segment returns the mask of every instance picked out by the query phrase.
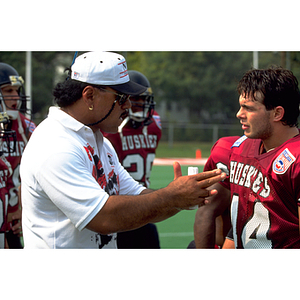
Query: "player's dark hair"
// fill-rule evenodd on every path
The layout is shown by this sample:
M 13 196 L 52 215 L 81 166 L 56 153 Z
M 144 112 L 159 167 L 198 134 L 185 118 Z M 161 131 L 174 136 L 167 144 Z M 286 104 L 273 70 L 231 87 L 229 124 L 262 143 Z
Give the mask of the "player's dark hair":
M 240 81 L 237 88 L 238 93 L 247 97 L 251 97 L 257 101 L 255 92 L 259 91 L 264 95 L 263 103 L 268 111 L 278 106 L 282 106 L 285 112 L 281 121 L 285 125 L 292 127 L 298 125 L 297 119 L 299 115 L 300 95 L 298 85 L 298 81 L 291 71 L 278 67 L 274 66 L 267 69 L 253 69 L 246 72 Z

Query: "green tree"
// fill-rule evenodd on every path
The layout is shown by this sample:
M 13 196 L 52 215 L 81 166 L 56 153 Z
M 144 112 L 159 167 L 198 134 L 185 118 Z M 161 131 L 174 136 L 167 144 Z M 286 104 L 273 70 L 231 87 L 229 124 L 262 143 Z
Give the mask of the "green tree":
M 65 52 L 32 52 L 32 94 L 31 98 L 32 102 L 32 117 L 34 122 L 38 123 L 46 117 L 49 106 L 53 105 L 53 100 L 52 91 L 57 73 L 57 67 L 62 61 L 61 57 L 65 57 L 64 61 L 69 60 L 69 66 L 72 61 L 72 55 L 75 53 Z M 0 52 L 0 61 L 8 64 L 15 68 L 22 77 L 26 80 L 26 57 L 26 52 L 22 51 L 18 52 Z
M 190 121 L 198 123 L 229 123 L 236 122 L 235 113 L 238 108 L 238 96 L 236 92 L 237 83 L 243 73 L 252 67 L 253 55 L 251 51 L 243 52 L 187 51 L 183 52 L 175 51 L 149 51 L 121 52 L 117 51 L 126 57 L 129 69 L 139 71 L 145 74 L 150 81 L 155 95 L 155 100 L 158 104 L 164 101 L 170 106 L 174 101 L 180 109 L 188 107 L 190 114 Z M 48 109 L 53 103 L 52 90 L 57 81 L 63 80 L 67 75 L 63 73 L 64 68 L 71 65 L 75 52 L 42 52 L 32 51 L 32 99 L 33 119 L 37 124 L 46 116 Z M 259 68 L 265 68 L 273 64 L 289 67 L 300 80 L 300 52 L 290 52 L 288 57 L 286 52 L 275 51 L 271 52 L 259 52 Z M 5 62 L 13 66 L 25 80 L 26 52 L 0 52 L 0 61 Z M 84 52 L 78 52 L 79 56 Z
M 139 71 L 143 72 L 149 79 L 153 88 L 158 103 L 163 100 L 168 103 L 175 102 L 182 106 L 189 108 L 191 119 L 199 122 L 199 118 L 201 111 L 206 110 L 212 115 L 221 112 L 225 115 L 231 116 L 233 111 L 237 109 L 237 99 L 236 88 L 237 80 L 243 72 L 251 67 L 252 59 L 252 52 L 177 52 L 139 52 L 127 53 L 127 57 L 129 68 L 135 68 Z

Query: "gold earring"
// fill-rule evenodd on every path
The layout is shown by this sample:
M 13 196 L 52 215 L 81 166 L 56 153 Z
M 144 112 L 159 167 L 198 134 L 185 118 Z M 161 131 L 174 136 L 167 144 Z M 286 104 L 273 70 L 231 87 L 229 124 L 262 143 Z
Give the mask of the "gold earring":
M 92 111 L 93 109 L 93 104 L 90 108 L 89 106 L 89 110 Z

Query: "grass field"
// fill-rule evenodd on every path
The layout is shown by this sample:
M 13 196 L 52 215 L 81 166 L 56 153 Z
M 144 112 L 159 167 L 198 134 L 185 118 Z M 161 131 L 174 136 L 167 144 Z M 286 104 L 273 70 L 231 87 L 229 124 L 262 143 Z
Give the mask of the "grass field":
M 197 148 L 201 150 L 202 156 L 207 158 L 209 156 L 212 145 L 212 143 L 194 142 L 174 142 L 172 147 L 170 148 L 168 144 L 168 142 L 159 142 L 159 144 L 156 153 L 156 157 L 161 158 L 165 158 L 169 157 L 170 158 L 174 157 L 183 158 L 195 158 Z
M 186 249 L 188 245 L 193 239 L 193 228 L 196 210 L 191 210 L 189 211 L 182 211 L 176 215 L 166 220 L 156 224 L 159 234 L 161 249 Z M 202 157 L 207 157 L 209 156 L 212 145 L 211 143 L 190 142 L 174 142 L 172 148 L 170 148 L 167 142 L 160 142 L 156 154 L 156 158 L 195 158 L 197 148 L 201 150 Z M 154 165 L 152 168 L 151 176 L 150 180 L 151 184 L 150 188 L 155 189 L 167 186 L 173 179 L 174 175 L 173 170 L 173 166 L 158 166 Z M 182 166 L 182 174 L 187 175 L 188 166 Z M 199 166 L 199 172 L 203 170 L 203 167 Z
M 188 211 L 182 211 L 170 218 L 162 222 L 156 223 L 159 234 L 160 241 L 160 245 L 162 249 L 186 249 L 188 245 L 193 239 L 193 227 L 196 210 L 192 210 Z M 173 179 L 174 175 L 173 170 L 173 166 L 156 166 L 154 165 L 152 169 L 151 176 L 151 183 L 150 188 L 156 189 L 167 186 Z M 187 175 L 188 166 L 182 166 L 182 174 Z M 199 167 L 199 171 L 203 171 L 203 167 Z

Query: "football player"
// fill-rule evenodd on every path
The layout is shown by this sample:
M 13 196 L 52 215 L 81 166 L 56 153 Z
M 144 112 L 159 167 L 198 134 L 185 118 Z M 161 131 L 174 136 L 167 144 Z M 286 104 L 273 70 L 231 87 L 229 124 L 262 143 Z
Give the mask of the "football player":
M 161 136 L 161 124 L 160 117 L 154 109 L 155 107 L 154 96 L 148 79 L 140 72 L 132 70 L 128 72 L 130 80 L 148 88 L 145 92 L 137 96 L 130 96 L 131 106 L 128 111 L 128 115 L 121 124 L 118 129 L 118 133 L 113 134 L 103 133 L 104 136 L 108 138 L 115 148 L 121 163 L 133 178 L 148 188 L 150 184 L 150 177 L 152 165 L 155 157 L 155 153 Z M 119 233 L 117 238 L 118 248 L 136 249 L 147 248 L 160 248 L 158 234 L 156 226 L 150 223 L 138 229 L 132 231 Z
M 5 152 L 9 153 L 14 151 L 16 143 L 16 134 L 14 131 L 5 129 L 5 125 L 9 122 L 9 118 L 6 112 L 4 112 L 2 108 L 4 104 L 0 96 L 0 249 L 8 248 L 6 237 L 9 232 L 13 231 L 16 233 L 20 233 L 19 225 L 7 221 L 8 198 L 8 194 L 7 183 L 13 172 L 10 164 L 4 155 L 4 151 Z
M 218 190 L 218 194 L 209 198 L 209 203 L 199 207 L 195 215 L 194 232 L 195 248 L 222 248 L 226 236 L 231 227 L 230 216 L 230 191 L 229 176 L 223 181 L 215 184 L 211 187 Z M 211 153 L 204 167 L 204 171 L 212 170 L 218 168 L 229 175 L 229 157 L 230 159 L 231 147 L 237 139 L 238 140 L 239 136 L 222 137 L 216 142 L 212 148 Z
M 275 67 L 267 69 L 253 70 L 246 72 L 238 84 L 239 100 L 240 108 L 236 115 L 242 126 L 244 136 L 237 140 L 232 147 L 229 169 L 229 178 L 231 194 L 231 211 L 232 235 L 233 240 L 227 239 L 225 243 L 234 244 L 234 248 L 300 248 L 299 218 L 300 206 L 300 152 L 299 148 L 300 138 L 297 120 L 299 115 L 300 96 L 298 86 L 298 81 L 291 71 Z
M 5 143 L 2 147 L 5 155 L 13 170 L 13 175 L 9 177 L 7 187 L 9 191 L 8 196 L 8 220 L 11 221 L 16 218 L 21 219 L 20 203 L 18 190 L 20 186 L 19 166 L 20 166 L 21 157 L 28 140 L 36 126 L 31 120 L 24 116 L 21 112 L 26 112 L 26 102 L 28 97 L 25 95 L 24 80 L 13 67 L 5 63 L 0 63 L 0 95 L 3 100 L 3 111 L 5 111 L 9 117 L 9 122 L 5 125 L 5 129 L 15 131 L 17 140 L 16 142 L 16 146 L 13 152 L 7 151 Z M 12 234 L 7 236 L 7 240 L 12 240 L 10 244 L 12 248 L 23 248 L 19 238 L 16 239 L 16 235 Z

